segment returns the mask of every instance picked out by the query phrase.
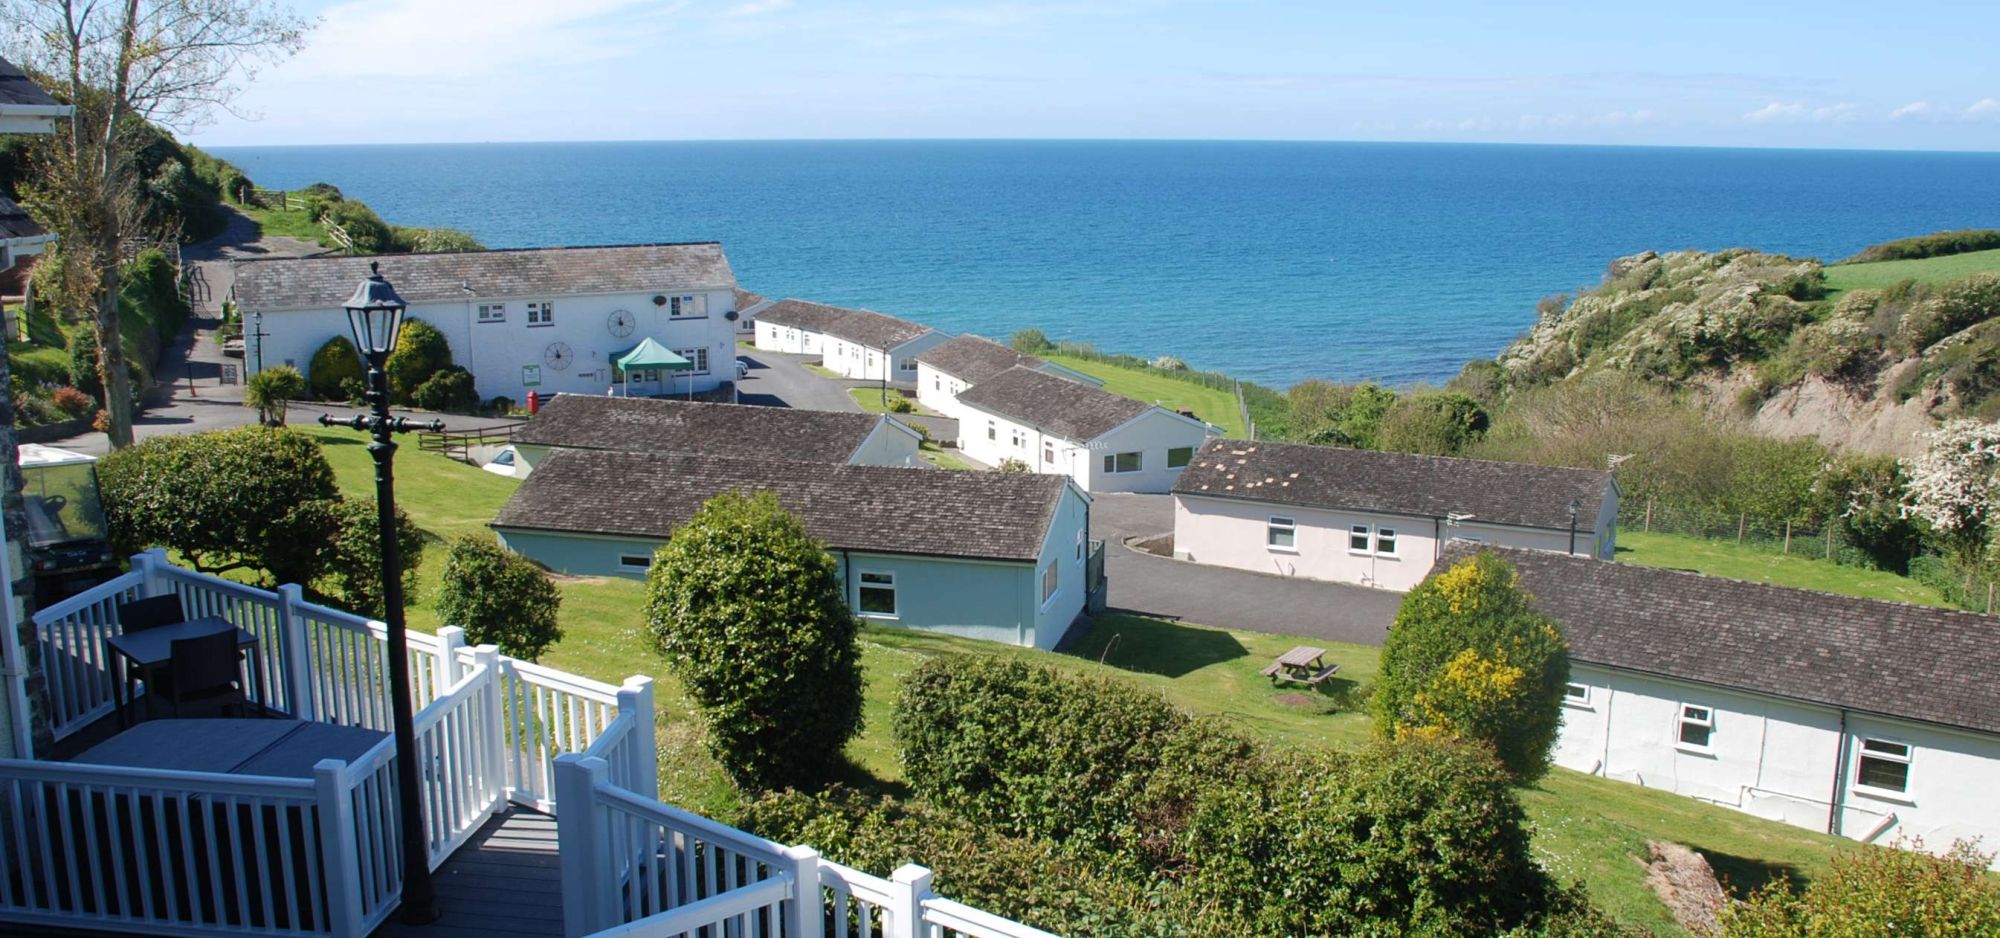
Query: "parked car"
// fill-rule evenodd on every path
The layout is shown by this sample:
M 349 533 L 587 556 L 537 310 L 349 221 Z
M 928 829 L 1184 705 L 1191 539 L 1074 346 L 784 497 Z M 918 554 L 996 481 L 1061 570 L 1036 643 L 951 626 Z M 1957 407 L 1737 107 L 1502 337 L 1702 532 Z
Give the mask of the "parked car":
M 747 374 L 750 368 L 750 363 L 747 358 L 739 357 L 736 360 L 736 375 L 738 380 L 742 380 L 747 377 Z
M 504 448 L 482 467 L 485 471 L 512 478 L 516 473 L 517 450 L 511 445 Z

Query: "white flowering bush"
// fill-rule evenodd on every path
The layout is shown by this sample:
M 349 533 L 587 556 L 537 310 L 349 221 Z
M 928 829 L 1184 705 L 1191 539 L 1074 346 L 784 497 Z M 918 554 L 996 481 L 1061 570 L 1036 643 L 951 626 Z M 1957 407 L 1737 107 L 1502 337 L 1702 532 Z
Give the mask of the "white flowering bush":
M 1987 545 L 1989 530 L 1996 507 L 2000 507 L 2000 424 L 1961 419 L 1949 421 L 1927 435 L 1925 452 L 1904 462 L 1906 481 L 1904 515 L 1922 520 L 1966 562 L 1974 562 Z

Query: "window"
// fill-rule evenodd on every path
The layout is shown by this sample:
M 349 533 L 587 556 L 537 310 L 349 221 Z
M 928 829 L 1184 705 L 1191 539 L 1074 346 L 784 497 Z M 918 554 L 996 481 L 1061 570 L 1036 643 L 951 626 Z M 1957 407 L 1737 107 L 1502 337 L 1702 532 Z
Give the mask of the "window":
M 1909 745 L 1886 740 L 1869 738 L 1862 740 L 1856 781 L 1859 786 L 1884 792 L 1907 793 L 1912 749 Z
M 934 390 L 941 391 L 941 387 L 942 383 L 940 378 L 934 375 Z
M 1167 469 L 1181 469 L 1190 464 L 1195 450 L 1194 447 L 1175 447 L 1167 450 Z
M 618 558 L 619 568 L 626 571 L 646 571 L 651 567 L 652 559 L 650 555 L 638 554 L 621 554 Z
M 1350 529 L 1349 552 L 1366 553 L 1370 548 L 1370 526 L 1364 525 L 1352 525 Z
M 477 323 L 495 323 L 504 322 L 506 307 L 504 303 L 496 303 L 494 304 L 479 304 L 477 308 Z
M 1047 603 L 1058 590 L 1059 583 L 1058 564 L 1054 561 L 1050 561 L 1045 567 L 1041 577 L 1042 593 L 1042 602 Z
M 1044 448 L 1044 463 L 1052 465 L 1055 463 L 1055 451 L 1052 443 L 1045 441 Z
M 1678 741 L 1681 746 L 1702 749 L 1709 749 L 1714 729 L 1712 712 L 1710 708 L 1683 704 L 1681 711 Z
M 867 615 L 893 617 L 897 614 L 897 593 L 894 574 L 883 572 L 860 572 L 859 577 L 859 590 L 858 603 L 861 614 Z
M 1268 519 L 1267 530 L 1267 546 L 1273 549 L 1284 550 L 1295 550 L 1296 530 L 1294 518 L 1273 516 Z
M 1076 556 L 1078 560 L 1084 560 L 1086 538 L 1084 530 L 1080 528 L 1076 533 Z
M 1377 554 L 1392 557 L 1396 555 L 1396 530 L 1388 528 L 1378 528 L 1376 532 L 1375 545 Z
M 1012 430 L 1012 442 L 1014 447 L 1018 450 L 1025 449 L 1027 438 L 1024 431 L 1019 429 Z
M 705 375 L 709 373 L 708 348 L 697 348 L 693 349 L 677 349 L 673 352 L 693 363 L 692 374 Z
M 527 325 L 533 327 L 553 325 L 553 303 L 549 301 L 527 302 Z
M 1126 453 L 1106 454 L 1103 460 L 1104 472 L 1116 474 L 1140 472 L 1143 465 L 1142 452 L 1127 452 Z
M 669 312 L 670 318 L 696 318 L 706 316 L 706 295 L 687 295 L 669 297 Z
M 913 359 L 907 358 L 900 361 L 897 368 L 902 371 L 916 371 L 918 366 L 917 362 Z
M 988 420 L 987 434 L 989 441 L 997 441 L 997 425 L 993 420 Z
M 1564 704 L 1576 707 L 1589 708 L 1591 704 L 1591 688 L 1587 685 L 1570 683 L 1565 686 Z

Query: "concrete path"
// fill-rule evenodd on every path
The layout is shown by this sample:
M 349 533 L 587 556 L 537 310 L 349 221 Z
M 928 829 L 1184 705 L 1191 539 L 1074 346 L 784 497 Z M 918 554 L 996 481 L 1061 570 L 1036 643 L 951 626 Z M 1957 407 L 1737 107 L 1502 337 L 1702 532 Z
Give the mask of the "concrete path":
M 745 348 L 738 346 L 736 356 L 745 359 L 750 365 L 746 379 L 738 384 L 739 403 L 841 412 L 861 412 L 861 407 L 848 395 L 845 384 L 809 372 L 802 365 L 806 362 L 816 362 L 818 357 Z
M 1401 594 L 1351 585 L 1263 574 L 1198 564 L 1136 552 L 1122 543 L 1124 537 L 1157 535 L 1173 530 L 1171 496 L 1161 495 L 1101 494 L 1094 496 L 1091 515 L 1092 537 L 1105 539 L 1110 609 L 1204 625 L 1259 632 L 1299 635 L 1328 640 L 1373 645 L 1381 645 L 1402 599 Z

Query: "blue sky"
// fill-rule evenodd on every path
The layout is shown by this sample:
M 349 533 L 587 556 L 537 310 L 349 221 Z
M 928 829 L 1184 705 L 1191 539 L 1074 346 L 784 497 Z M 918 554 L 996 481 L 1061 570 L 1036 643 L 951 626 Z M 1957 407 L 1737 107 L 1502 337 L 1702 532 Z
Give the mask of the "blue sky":
M 1286 0 L 680 0 L 318 0 L 297 5 L 322 20 L 304 54 L 260 74 L 238 107 L 256 119 L 223 114 L 191 136 L 205 145 L 557 140 L 826 138 L 1113 138 L 1390 140 L 2000 150 L 2000 2 L 1818 0 L 1652 3 L 1443 0 L 1376 3 Z

